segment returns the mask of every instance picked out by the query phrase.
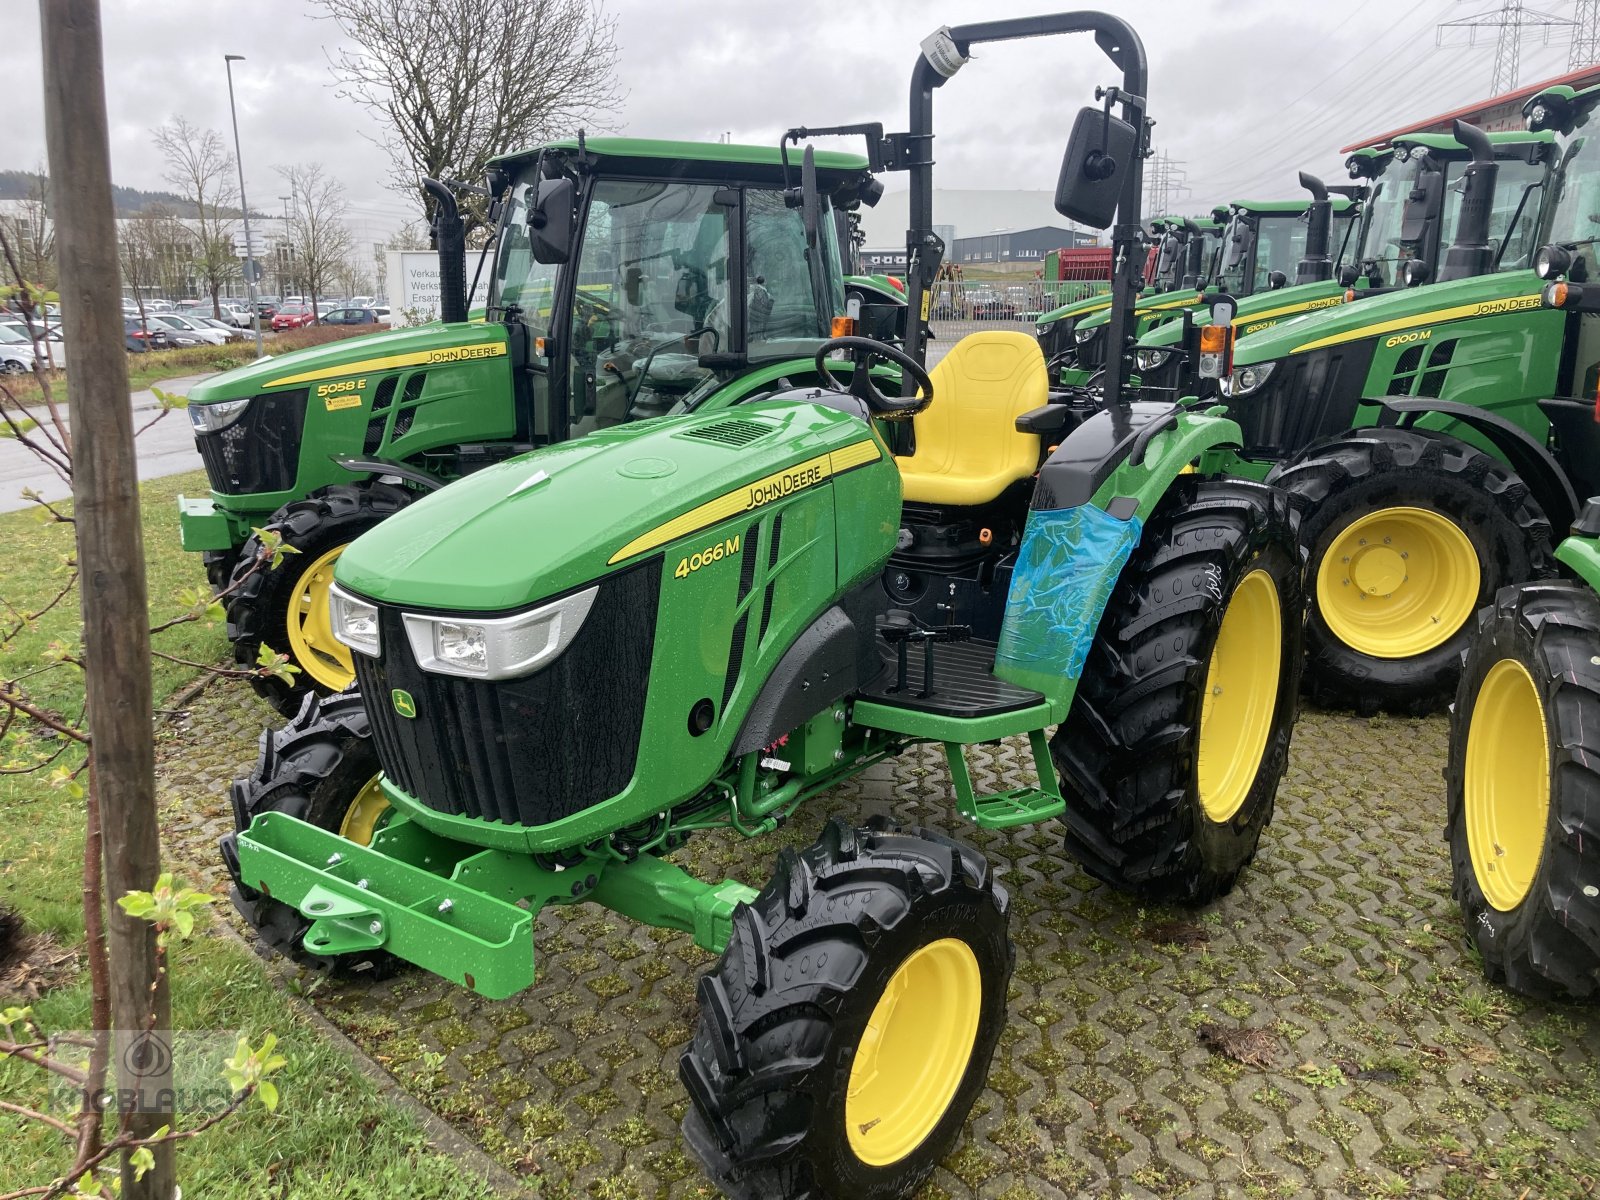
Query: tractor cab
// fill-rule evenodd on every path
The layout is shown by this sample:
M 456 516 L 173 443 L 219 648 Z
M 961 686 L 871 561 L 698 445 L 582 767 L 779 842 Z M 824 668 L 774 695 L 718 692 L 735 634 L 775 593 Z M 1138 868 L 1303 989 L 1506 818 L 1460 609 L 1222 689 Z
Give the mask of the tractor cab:
M 836 152 L 814 155 L 819 213 L 808 223 L 796 177 L 775 149 L 743 146 L 691 147 L 675 143 L 599 138 L 553 144 L 496 160 L 494 166 L 510 178 L 509 199 L 490 286 L 488 313 L 527 345 L 526 398 L 533 442 L 547 443 L 692 406 L 739 374 L 788 359 L 809 358 L 847 306 L 834 208 L 853 207 L 871 178 L 864 159 Z
M 1231 205 L 1222 239 L 1223 257 L 1217 281 L 1220 290 L 1239 297 L 1284 287 L 1295 277 L 1299 264 L 1305 256 L 1312 200 L 1235 201 Z M 1353 229 L 1360 214 L 1360 205 L 1347 196 L 1331 197 L 1332 244 L 1339 248 L 1338 259 L 1347 251 Z

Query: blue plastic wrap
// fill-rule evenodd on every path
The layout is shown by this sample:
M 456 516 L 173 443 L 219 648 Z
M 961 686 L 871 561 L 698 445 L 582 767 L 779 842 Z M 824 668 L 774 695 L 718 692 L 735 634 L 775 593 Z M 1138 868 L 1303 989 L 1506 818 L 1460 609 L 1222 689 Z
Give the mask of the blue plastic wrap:
M 1112 589 L 1141 533 L 1142 523 L 1137 517 L 1121 521 L 1090 504 L 1063 509 L 1030 511 L 1013 576 L 995 665 L 1071 679 L 1078 678 Z

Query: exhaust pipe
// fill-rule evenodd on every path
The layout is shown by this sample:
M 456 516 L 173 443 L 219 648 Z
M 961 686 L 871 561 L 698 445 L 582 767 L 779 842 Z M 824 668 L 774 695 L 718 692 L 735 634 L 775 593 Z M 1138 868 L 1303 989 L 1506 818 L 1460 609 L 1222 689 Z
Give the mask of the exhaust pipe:
M 432 230 L 439 260 L 440 318 L 446 324 L 466 322 L 467 318 L 467 304 L 465 266 L 465 231 L 454 193 L 442 182 L 426 177 L 421 185 L 437 201 Z
M 1298 176 L 1299 184 L 1311 193 L 1312 199 L 1307 215 L 1308 225 L 1304 256 L 1297 266 L 1294 281 L 1296 285 L 1325 281 L 1332 278 L 1331 235 L 1332 204 L 1327 187 L 1318 178 L 1301 171 Z
M 1463 170 L 1461 190 L 1460 212 L 1454 241 L 1444 253 L 1437 277 L 1440 281 L 1472 277 L 1486 273 L 1491 269 L 1494 249 L 1488 242 L 1498 167 L 1489 138 L 1482 130 L 1461 120 L 1455 120 L 1452 135 L 1473 154 L 1473 161 Z

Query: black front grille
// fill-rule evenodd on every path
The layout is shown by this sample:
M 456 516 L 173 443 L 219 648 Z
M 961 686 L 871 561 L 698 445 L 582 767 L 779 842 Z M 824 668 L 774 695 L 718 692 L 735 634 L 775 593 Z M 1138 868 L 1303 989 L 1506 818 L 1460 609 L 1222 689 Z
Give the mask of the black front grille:
M 621 793 L 633 776 L 648 687 L 662 562 L 660 556 L 603 580 L 582 628 L 561 656 L 532 675 L 513 680 L 481 681 L 424 672 L 416 664 L 397 608 L 381 607 L 382 660 L 353 655 L 382 767 L 399 788 L 429 807 L 448 814 L 533 826 L 549 824 Z M 410 694 L 416 717 L 401 717 L 393 697 L 398 689 Z
M 1092 337 L 1086 342 L 1077 344 L 1076 366 L 1079 370 L 1094 371 L 1104 367 L 1107 359 L 1106 346 L 1109 336 L 1105 327 L 1101 327 L 1097 336 Z
M 1374 345 L 1370 339 L 1285 357 L 1280 361 L 1264 387 L 1253 395 L 1227 401 L 1230 416 L 1242 426 L 1245 457 L 1271 459 L 1292 458 L 1315 440 L 1344 432 L 1353 426 L 1371 365 Z
M 290 490 L 295 485 L 308 391 L 302 388 L 291 392 L 265 393 L 253 397 L 241 418 L 217 432 L 196 432 L 196 440 L 213 492 L 226 495 L 247 495 Z

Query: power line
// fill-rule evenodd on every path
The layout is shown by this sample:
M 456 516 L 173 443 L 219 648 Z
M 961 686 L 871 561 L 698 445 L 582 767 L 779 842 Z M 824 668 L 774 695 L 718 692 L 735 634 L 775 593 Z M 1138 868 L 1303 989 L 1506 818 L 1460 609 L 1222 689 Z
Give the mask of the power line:
M 1577 21 L 1528 7 L 1523 0 L 1501 0 L 1500 8 L 1439 24 L 1437 34 L 1438 45 L 1443 45 L 1448 30 L 1467 30 L 1467 46 L 1475 45 L 1480 32 L 1494 31 L 1496 36 L 1491 95 L 1499 95 L 1515 89 L 1520 77 L 1520 63 L 1524 29 L 1541 30 L 1543 42 L 1548 45 L 1551 28 L 1571 29 L 1578 25 Z

